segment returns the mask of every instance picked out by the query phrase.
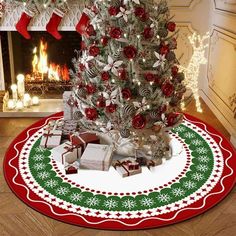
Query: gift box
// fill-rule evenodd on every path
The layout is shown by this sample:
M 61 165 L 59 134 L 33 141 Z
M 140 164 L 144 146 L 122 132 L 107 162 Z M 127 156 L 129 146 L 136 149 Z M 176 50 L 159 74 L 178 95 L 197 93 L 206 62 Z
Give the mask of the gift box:
M 73 146 L 71 142 L 67 142 L 62 144 L 57 147 L 56 147 L 51 150 L 52 154 L 52 158 L 56 161 L 61 163 L 64 164 L 66 163 L 71 164 L 78 160 L 81 156 L 81 149 L 82 148 Z
M 148 160 L 147 162 L 147 166 L 150 171 L 151 167 L 155 167 L 162 164 L 162 162 L 163 162 L 161 158 L 153 160 Z
M 44 133 L 41 139 L 40 146 L 44 147 L 45 148 L 52 148 L 56 147 L 61 144 L 62 131 L 58 130 L 51 130 L 46 127 L 44 131 Z
M 78 104 L 78 102 L 76 98 L 74 97 L 72 92 L 71 91 L 67 91 L 63 93 L 63 99 L 64 115 L 64 120 L 75 120 L 74 114 L 80 111 Z
M 113 153 L 112 147 L 108 145 L 92 144 L 89 143 L 86 148 L 80 160 L 80 167 L 86 169 L 93 170 L 108 171 L 111 164 Z
M 78 146 L 82 148 L 82 154 L 86 148 L 86 147 L 88 144 L 89 143 L 96 144 L 100 144 L 100 140 L 98 136 L 96 134 L 89 132 L 77 132 L 70 136 L 70 139 L 73 145 Z
M 78 126 L 78 122 L 74 120 L 64 120 L 62 127 L 61 125 L 62 134 L 68 136 L 78 131 L 79 130 Z
M 113 166 L 119 174 L 123 177 L 127 177 L 142 173 L 142 169 L 138 162 L 131 158 L 126 158 L 119 161 L 120 160 L 118 160 L 113 163 Z
M 78 173 L 79 165 L 78 161 L 74 161 L 76 162 L 70 164 L 68 163 L 65 164 L 65 171 L 66 175 L 75 174 L 77 174 Z

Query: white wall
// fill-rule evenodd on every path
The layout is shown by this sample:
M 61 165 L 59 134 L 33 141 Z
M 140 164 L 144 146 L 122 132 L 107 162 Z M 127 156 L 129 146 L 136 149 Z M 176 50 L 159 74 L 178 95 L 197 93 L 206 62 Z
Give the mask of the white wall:
M 208 61 L 208 65 L 201 68 L 200 81 L 200 94 L 207 104 L 230 133 L 232 137 L 231 141 L 236 146 L 235 139 L 236 141 L 236 0 L 170 0 L 169 2 L 172 7 L 171 13 L 175 15 L 176 21 L 182 29 L 180 38 L 179 39 L 179 54 L 185 51 L 185 57 L 181 63 L 185 64 L 191 55 L 190 51 L 189 45 L 184 38 L 187 34 L 191 34 L 192 29 L 196 30 L 199 34 L 204 34 L 208 31 L 211 31 L 210 45 L 207 53 Z

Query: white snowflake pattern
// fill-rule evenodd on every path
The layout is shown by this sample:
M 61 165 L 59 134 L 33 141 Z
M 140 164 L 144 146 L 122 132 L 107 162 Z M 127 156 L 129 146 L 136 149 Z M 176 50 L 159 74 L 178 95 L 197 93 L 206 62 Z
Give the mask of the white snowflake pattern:
M 196 140 L 192 140 L 191 143 L 192 144 L 196 146 L 199 146 L 203 144 L 203 141 L 199 139 L 194 139 Z
M 58 185 L 58 181 L 57 181 L 53 179 L 48 179 L 50 180 L 46 181 L 45 186 L 49 188 L 53 188 L 57 186 Z
M 208 171 L 209 167 L 207 165 L 199 164 L 196 168 L 197 170 L 201 172 L 205 172 Z
M 109 208 L 107 209 L 112 209 L 118 207 L 118 201 L 117 201 L 113 199 L 109 199 L 104 202 L 104 207 Z
M 195 187 L 197 186 L 195 182 L 191 181 L 187 181 L 183 183 L 183 185 L 186 189 L 190 190 L 191 189 L 197 188 Z
M 198 160 L 203 163 L 206 163 L 210 161 L 208 160 L 210 160 L 208 156 L 200 156 L 199 158 L 198 156 Z
M 192 178 L 197 181 L 201 181 L 200 180 L 204 179 L 204 175 L 201 173 L 195 172 L 197 173 L 192 174 Z
M 79 201 L 79 202 L 85 197 L 80 193 L 72 193 L 69 197 L 72 202 L 76 202 Z
M 190 139 L 195 137 L 195 134 L 194 134 L 190 132 L 186 132 L 184 135 L 184 137 Z
M 179 126 L 173 129 L 177 132 L 182 132 L 186 131 L 186 128 L 182 126 Z
M 136 202 L 134 200 L 128 199 L 124 201 L 122 205 L 123 207 L 129 210 L 133 209 L 136 205 Z
M 68 194 L 69 192 L 69 188 L 65 187 L 60 187 L 56 189 L 57 194 L 64 196 Z
M 47 166 L 43 163 L 37 163 L 33 165 L 33 168 L 38 171 L 42 170 Z
M 196 152 L 200 154 L 206 154 L 208 151 L 208 149 L 203 147 L 198 147 L 197 149 L 196 147 Z
M 37 154 L 35 155 L 31 158 L 35 161 L 42 161 L 44 159 L 44 155 L 40 154 Z
M 176 197 L 182 196 L 186 193 L 185 192 L 182 188 L 176 188 L 172 190 L 172 194 Z
M 36 148 L 35 149 L 36 153 L 44 153 L 46 150 L 46 148 L 39 146 Z
M 86 202 L 87 205 L 91 207 L 93 206 L 97 206 L 100 202 L 100 200 L 96 197 L 90 197 L 92 198 L 88 198 Z
M 153 206 L 154 202 L 154 200 L 152 198 L 144 197 L 140 202 L 142 206 L 149 207 Z
M 49 173 L 45 171 L 42 171 L 44 172 L 40 172 L 38 175 L 38 179 L 39 178 L 42 180 L 48 179 L 50 177 L 50 173 Z
M 161 194 L 157 197 L 158 199 L 161 203 L 165 203 L 171 200 L 171 197 L 167 194 Z

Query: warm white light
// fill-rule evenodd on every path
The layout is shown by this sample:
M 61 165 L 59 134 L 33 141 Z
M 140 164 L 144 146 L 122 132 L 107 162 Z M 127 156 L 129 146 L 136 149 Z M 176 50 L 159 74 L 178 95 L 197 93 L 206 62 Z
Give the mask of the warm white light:
M 13 100 L 9 100 L 7 104 L 7 106 L 9 110 L 13 110 L 15 106 L 15 102 Z
M 39 105 L 39 98 L 36 96 L 35 95 L 32 99 L 32 104 L 35 105 Z
M 18 74 L 17 77 L 17 86 L 19 97 L 22 99 L 24 95 L 25 91 L 25 76 L 22 74 Z
M 18 110 L 22 110 L 24 107 L 23 102 L 19 100 L 18 102 L 17 100 L 16 106 L 17 111 Z
M 11 87 L 12 92 L 12 96 L 13 100 L 17 100 L 18 98 L 17 89 L 17 85 L 16 84 L 12 84 Z
M 200 66 L 206 64 L 207 64 L 207 60 L 205 56 L 206 49 L 209 45 L 207 42 L 210 36 L 209 31 L 206 35 L 202 36 L 198 35 L 195 33 L 191 36 L 189 36 L 189 40 L 193 48 L 193 54 L 191 59 L 187 68 L 181 67 L 186 76 L 185 83 L 186 87 L 192 90 L 193 95 L 196 102 L 196 107 L 198 112 L 202 112 L 202 110 L 199 97 L 199 82 Z M 184 111 L 185 107 L 186 106 L 182 102 L 181 106 Z
M 24 103 L 24 107 L 29 107 L 31 104 L 31 98 L 29 94 L 24 94 L 23 103 Z

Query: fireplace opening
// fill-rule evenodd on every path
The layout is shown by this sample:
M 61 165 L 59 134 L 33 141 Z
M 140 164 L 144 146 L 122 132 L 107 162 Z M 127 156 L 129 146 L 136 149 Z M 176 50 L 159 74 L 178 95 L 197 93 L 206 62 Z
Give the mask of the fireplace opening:
M 26 91 L 32 94 L 38 95 L 42 98 L 61 98 L 63 91 L 71 89 L 71 83 L 69 75 L 69 69 L 73 69 L 72 58 L 76 56 L 76 51 L 80 50 L 81 36 L 76 32 L 69 31 L 59 32 L 63 35 L 61 40 L 56 40 L 46 32 L 34 31 L 30 33 L 32 37 L 31 40 L 26 40 L 17 32 L 1 32 L 1 42 L 3 62 L 5 89 L 9 90 L 11 84 L 15 83 L 17 75 L 22 74 L 25 76 L 25 87 Z

